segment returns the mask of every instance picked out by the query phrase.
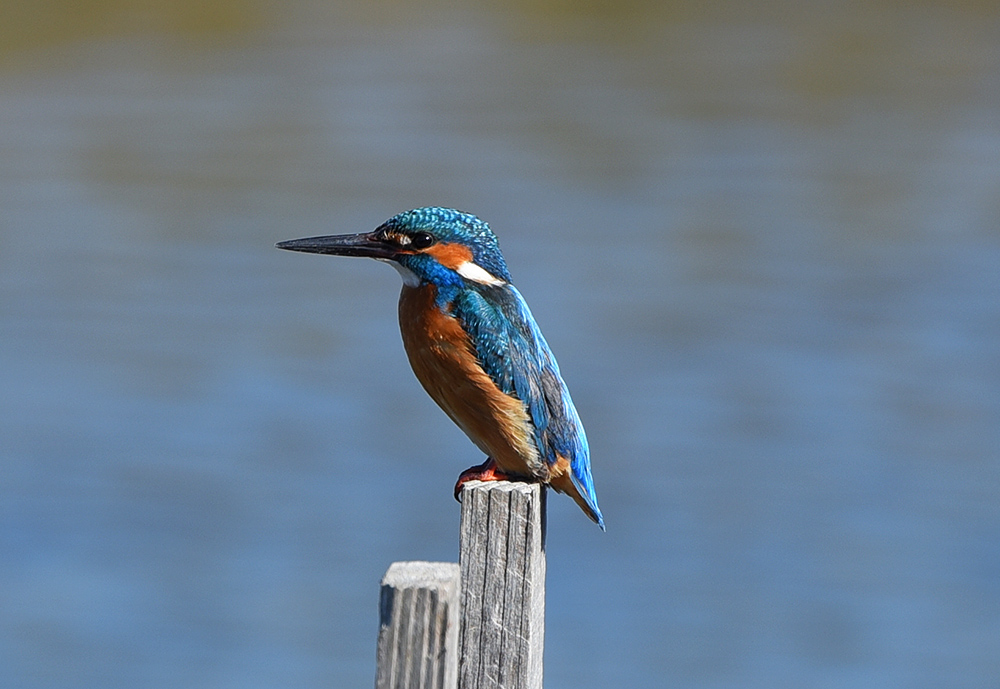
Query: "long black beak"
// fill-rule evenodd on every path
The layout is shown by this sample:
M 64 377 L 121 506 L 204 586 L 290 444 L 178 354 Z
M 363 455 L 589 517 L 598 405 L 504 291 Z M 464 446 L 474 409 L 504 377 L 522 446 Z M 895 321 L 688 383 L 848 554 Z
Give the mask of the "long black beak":
M 284 241 L 276 244 L 276 248 L 293 251 L 344 256 L 368 257 L 378 259 L 394 258 L 399 252 L 399 246 L 382 239 L 377 238 L 375 233 L 363 233 L 362 234 L 321 236 Z

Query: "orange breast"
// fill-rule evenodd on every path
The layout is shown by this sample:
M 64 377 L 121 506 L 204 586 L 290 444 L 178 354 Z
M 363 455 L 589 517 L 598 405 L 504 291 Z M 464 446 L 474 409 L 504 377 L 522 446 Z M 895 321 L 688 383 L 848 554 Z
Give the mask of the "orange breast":
M 501 392 L 478 363 L 471 341 L 457 320 L 435 306 L 436 287 L 429 285 L 418 287 L 403 287 L 399 304 L 399 317 L 403 343 L 415 375 L 431 397 L 483 452 L 492 457 L 502 471 L 548 480 L 548 467 L 541 459 L 534 442 L 532 425 L 524 403 Z

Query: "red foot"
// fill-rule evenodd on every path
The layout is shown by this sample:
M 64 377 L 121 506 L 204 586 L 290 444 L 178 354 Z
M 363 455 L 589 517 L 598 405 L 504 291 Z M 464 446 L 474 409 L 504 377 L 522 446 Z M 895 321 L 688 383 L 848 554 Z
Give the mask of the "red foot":
M 505 474 L 498 469 L 495 462 L 492 458 L 488 458 L 484 463 L 471 467 L 460 474 L 454 488 L 454 495 L 455 499 L 460 501 L 459 497 L 463 484 L 468 481 L 489 481 L 516 480 L 516 477 Z

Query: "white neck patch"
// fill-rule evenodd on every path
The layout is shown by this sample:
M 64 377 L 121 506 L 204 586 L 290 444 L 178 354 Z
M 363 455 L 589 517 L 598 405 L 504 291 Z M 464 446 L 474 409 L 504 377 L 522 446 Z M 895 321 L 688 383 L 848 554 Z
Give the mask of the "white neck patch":
M 494 276 L 474 262 L 468 261 L 462 263 L 457 267 L 456 272 L 464 278 L 482 284 L 497 286 L 504 284 L 503 281 Z
M 414 272 L 394 261 L 387 259 L 377 259 L 390 265 L 397 270 L 403 281 L 404 285 L 411 287 L 417 287 L 420 283 L 420 279 Z

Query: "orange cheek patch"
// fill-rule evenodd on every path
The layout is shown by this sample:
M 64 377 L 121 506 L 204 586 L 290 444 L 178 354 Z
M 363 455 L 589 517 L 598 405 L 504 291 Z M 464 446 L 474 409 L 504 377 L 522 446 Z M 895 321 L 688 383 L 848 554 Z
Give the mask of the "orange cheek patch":
M 467 247 L 457 243 L 443 243 L 434 245 L 425 250 L 424 253 L 431 255 L 442 265 L 450 269 L 455 270 L 463 264 L 472 261 L 472 251 Z

